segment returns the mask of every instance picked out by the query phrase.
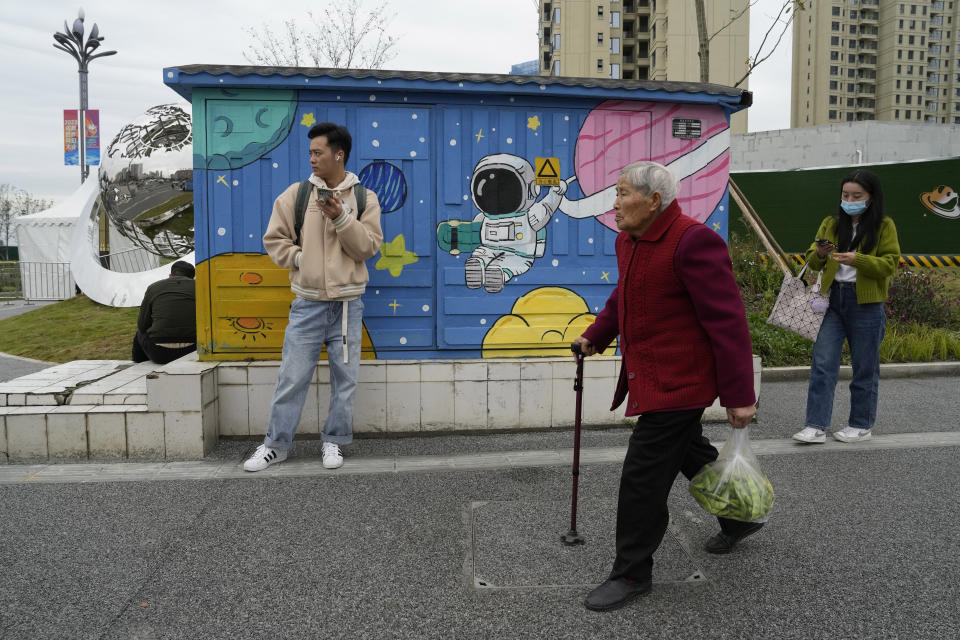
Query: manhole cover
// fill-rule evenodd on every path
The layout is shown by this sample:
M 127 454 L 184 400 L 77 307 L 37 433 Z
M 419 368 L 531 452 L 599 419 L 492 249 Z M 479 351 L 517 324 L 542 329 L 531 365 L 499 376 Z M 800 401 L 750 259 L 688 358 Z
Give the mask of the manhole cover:
M 552 501 L 523 501 L 477 502 L 471 504 L 472 529 L 473 579 L 476 588 L 534 588 L 595 586 L 608 576 L 614 558 L 615 500 L 591 501 L 581 504 L 578 510 L 577 531 L 586 538 L 586 544 L 569 547 L 561 543 L 561 535 L 569 531 L 570 503 Z M 666 536 L 654 557 L 654 582 L 705 582 L 704 572 L 683 548 L 685 524 L 682 517 L 679 521 L 672 520 Z

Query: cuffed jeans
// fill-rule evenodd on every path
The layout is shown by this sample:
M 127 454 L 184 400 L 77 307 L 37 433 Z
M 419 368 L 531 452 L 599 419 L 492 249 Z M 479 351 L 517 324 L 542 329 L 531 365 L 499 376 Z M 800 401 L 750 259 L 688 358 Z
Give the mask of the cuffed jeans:
M 808 390 L 805 425 L 823 430 L 830 428 L 842 348 L 845 339 L 850 344 L 852 379 L 849 386 L 851 398 L 848 426 L 861 429 L 871 429 L 875 423 L 878 402 L 879 364 L 879 347 L 885 332 L 886 314 L 882 303 L 857 304 L 855 284 L 834 284 L 830 293 L 830 303 L 814 345 Z
M 690 479 L 707 464 L 717 459 L 718 451 L 702 433 L 701 419 L 704 409 L 645 413 L 640 416 L 631 436 L 623 465 L 619 492 L 616 531 L 616 556 L 610 579 L 627 578 L 640 582 L 651 578 L 654 554 L 667 530 L 669 518 L 667 499 L 678 472 Z M 736 536 L 754 524 L 718 518 L 722 532 Z
M 276 390 L 272 401 L 269 425 L 264 443 L 267 447 L 287 451 L 292 449 L 294 435 L 299 423 L 307 392 L 323 346 L 327 348 L 330 377 L 330 408 L 324 425 L 322 440 L 344 446 L 352 442 L 352 425 L 355 393 L 361 352 L 363 302 L 359 299 L 348 302 L 348 319 L 347 340 L 348 362 L 344 363 L 343 353 L 342 324 L 343 301 L 311 301 L 298 296 L 293 301 L 285 334 Z

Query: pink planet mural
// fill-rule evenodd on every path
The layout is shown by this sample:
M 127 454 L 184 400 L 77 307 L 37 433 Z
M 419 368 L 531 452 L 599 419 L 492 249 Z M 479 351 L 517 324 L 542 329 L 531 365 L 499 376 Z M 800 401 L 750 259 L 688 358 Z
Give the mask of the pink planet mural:
M 656 102 L 611 100 L 601 104 L 590 113 L 581 127 L 575 150 L 576 179 L 586 197 L 614 188 L 620 170 L 629 163 L 641 160 L 651 160 L 668 166 L 680 180 L 678 200 L 683 212 L 701 222 L 707 220 L 720 204 L 726 189 L 729 170 L 729 124 L 723 111 L 715 106 L 684 105 Z M 673 122 L 676 118 L 700 120 L 701 136 L 698 140 L 673 137 Z M 617 230 L 611 209 L 613 198 L 609 193 L 602 199 L 604 206 L 593 214 L 603 224 L 613 230 Z

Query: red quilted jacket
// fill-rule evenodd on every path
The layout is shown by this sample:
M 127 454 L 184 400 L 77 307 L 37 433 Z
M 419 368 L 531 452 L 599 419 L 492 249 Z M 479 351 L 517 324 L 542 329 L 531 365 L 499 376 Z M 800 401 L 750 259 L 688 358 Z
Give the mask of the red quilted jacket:
M 719 395 L 724 407 L 742 407 L 754 404 L 752 348 L 744 310 L 725 243 L 714 231 L 682 214 L 675 200 L 636 241 L 628 233 L 619 234 L 616 245 L 619 272 L 617 286 L 594 323 L 583 335 L 600 349 L 605 349 L 619 333 L 623 361 L 612 410 L 628 399 L 627 416 L 656 411 L 709 407 Z

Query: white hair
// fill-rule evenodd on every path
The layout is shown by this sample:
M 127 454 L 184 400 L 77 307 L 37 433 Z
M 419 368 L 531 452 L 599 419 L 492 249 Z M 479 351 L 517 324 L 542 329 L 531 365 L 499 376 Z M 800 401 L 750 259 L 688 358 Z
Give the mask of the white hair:
M 655 191 L 660 192 L 662 200 L 660 210 L 664 210 L 676 199 L 678 191 L 678 182 L 672 173 L 664 166 L 658 163 L 650 161 L 639 161 L 630 164 L 621 169 L 620 173 L 631 186 L 648 196 Z

